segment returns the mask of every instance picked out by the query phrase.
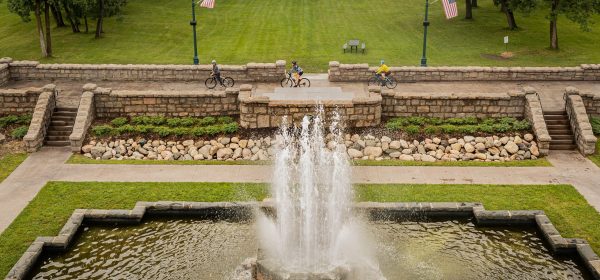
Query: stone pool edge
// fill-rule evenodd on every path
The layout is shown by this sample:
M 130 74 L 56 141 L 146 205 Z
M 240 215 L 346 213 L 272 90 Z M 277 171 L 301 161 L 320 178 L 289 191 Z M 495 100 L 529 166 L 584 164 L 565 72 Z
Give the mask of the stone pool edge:
M 525 225 L 534 225 L 542 234 L 545 240 L 555 254 L 571 253 L 577 254 L 594 279 L 600 280 L 600 259 L 585 239 L 564 238 L 542 210 L 486 210 L 481 203 L 463 202 L 410 202 L 392 203 L 362 202 L 355 204 L 355 210 L 368 213 L 372 216 L 383 216 L 388 217 L 405 216 L 417 213 L 421 215 L 435 217 L 459 217 L 474 216 L 477 225 L 498 226 Z M 102 223 L 140 223 L 145 214 L 186 215 L 206 213 L 212 211 L 247 211 L 259 207 L 265 209 L 272 209 L 272 203 L 268 200 L 264 202 L 179 202 L 175 201 L 137 202 L 134 208 L 130 210 L 122 209 L 111 210 L 101 209 L 76 209 L 67 221 L 56 237 L 37 237 L 10 271 L 4 280 L 16 280 L 25 279 L 45 249 L 66 250 L 72 241 L 83 222 Z

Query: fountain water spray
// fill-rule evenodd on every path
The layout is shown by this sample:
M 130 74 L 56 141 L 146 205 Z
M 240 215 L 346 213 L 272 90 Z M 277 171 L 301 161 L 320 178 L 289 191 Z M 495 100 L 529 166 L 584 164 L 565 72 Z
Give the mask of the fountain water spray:
M 284 123 L 276 139 L 279 148 L 275 162 L 272 192 L 277 217 L 273 220 L 263 217 L 258 220 L 261 233 L 261 248 L 267 259 L 276 260 L 278 269 L 287 273 L 312 276 L 305 278 L 300 277 L 295 279 L 330 279 L 314 275 L 324 275 L 341 274 L 345 276 L 331 278 L 332 279 L 365 279 L 365 273 L 369 273 L 369 279 L 383 279 L 373 261 L 368 240 L 364 236 L 358 220 L 352 215 L 353 193 L 351 182 L 351 173 L 338 114 L 334 114 L 329 128 L 324 126 L 323 111 L 320 107 L 315 116 L 304 116 L 300 127 L 290 128 Z

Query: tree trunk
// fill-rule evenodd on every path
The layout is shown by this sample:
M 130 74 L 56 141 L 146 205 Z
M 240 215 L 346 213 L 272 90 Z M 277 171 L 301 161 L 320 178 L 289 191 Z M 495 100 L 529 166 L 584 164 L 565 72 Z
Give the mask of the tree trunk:
M 40 4 L 41 6 L 41 0 L 35 0 L 35 14 L 37 29 L 39 35 L 41 51 L 42 51 L 42 57 L 47 57 L 48 55 L 47 51 L 45 38 L 41 19 L 41 9 Z
M 478 2 L 479 1 L 475 0 L 470 1 L 473 2 L 471 4 L 473 8 L 477 8 L 478 6 Z
M 85 33 L 88 33 L 89 30 L 88 25 L 87 15 L 84 15 L 85 29 Z
M 472 13 L 472 0 L 465 0 L 466 5 L 465 18 L 466 19 L 471 19 L 473 18 Z
M 502 0 L 501 5 L 502 10 L 505 14 L 507 19 L 508 26 L 510 30 L 514 30 L 518 28 L 514 15 L 514 14 L 510 8 L 508 7 L 507 0 Z
M 47 50 L 47 54 L 50 58 L 52 55 L 52 47 L 51 36 L 50 15 L 50 5 L 49 0 L 46 0 L 45 5 L 45 10 L 44 14 L 45 18 L 46 46 Z
M 67 19 L 68 19 L 74 33 L 78 33 L 80 32 L 78 24 L 77 25 L 76 20 L 74 20 L 71 12 L 69 8 L 65 2 L 63 2 L 63 8 L 65 11 Z
M 98 17 L 96 31 L 95 38 L 99 38 L 101 37 L 102 29 L 103 18 L 104 10 L 104 5 L 103 0 L 99 0 L 99 15 Z
M 553 0 L 550 21 L 550 45 L 551 49 L 558 49 L 558 43 L 557 24 L 558 15 L 557 12 L 558 4 L 559 0 Z
M 58 28 L 66 26 L 64 22 L 60 8 L 58 5 L 59 4 L 52 4 L 51 7 L 52 14 L 54 18 L 56 23 L 56 27 Z

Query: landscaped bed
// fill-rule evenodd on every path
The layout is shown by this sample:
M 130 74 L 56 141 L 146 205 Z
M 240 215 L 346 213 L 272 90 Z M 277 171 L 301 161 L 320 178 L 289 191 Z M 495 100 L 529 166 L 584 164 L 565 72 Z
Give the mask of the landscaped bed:
M 29 125 L 31 121 L 32 116 L 28 114 L 23 115 L 12 115 L 0 116 L 0 144 L 4 141 L 10 141 L 14 140 L 21 141 L 27 133 Z
M 351 129 L 338 140 L 331 133 L 326 137 L 327 147 L 331 150 L 341 146 L 354 161 L 376 161 L 399 160 L 405 162 L 474 162 L 499 163 L 526 160 L 536 160 L 542 155 L 533 134 L 529 133 L 530 124 L 526 121 L 512 118 L 492 118 L 488 119 L 466 118 L 453 118 L 444 120 L 436 118 L 411 117 L 392 119 L 380 127 L 361 129 Z M 210 161 L 214 160 L 251 162 L 256 161 L 268 161 L 273 159 L 278 141 L 275 128 L 258 131 L 239 129 L 232 117 L 174 118 L 140 116 L 129 119 L 120 117 L 112 120 L 97 120 L 90 130 L 90 135 L 82 148 L 82 155 L 93 160 L 119 160 Z M 397 165 L 424 165 L 407 163 Z M 86 163 L 76 158 L 72 161 Z
M 598 137 L 600 137 L 600 118 L 591 117 L 590 120 L 594 134 Z M 600 167 L 600 142 L 599 140 L 596 144 L 595 154 L 590 156 L 589 157 L 590 160 Z
M 0 236 L 0 275 L 5 275 L 34 239 L 38 236 L 53 236 L 57 234 L 74 209 L 81 208 L 108 209 L 131 209 L 137 201 L 236 201 L 263 200 L 267 195 L 269 186 L 262 184 L 192 183 L 122 183 L 74 182 L 50 182 Z M 498 209 L 515 210 L 544 210 L 554 224 L 564 237 L 574 237 L 587 239 L 596 252 L 600 252 L 600 228 L 598 224 L 600 216 L 573 187 L 566 185 L 544 185 L 534 186 L 528 185 L 510 186 L 488 185 L 357 185 L 355 189 L 358 201 L 378 201 L 382 202 L 403 201 L 427 202 L 468 201 L 482 202 L 490 210 Z

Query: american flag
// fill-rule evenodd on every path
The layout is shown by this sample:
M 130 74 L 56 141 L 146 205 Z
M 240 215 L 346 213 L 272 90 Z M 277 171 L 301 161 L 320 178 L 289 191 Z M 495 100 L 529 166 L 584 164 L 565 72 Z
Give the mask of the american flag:
M 447 19 L 450 19 L 457 16 L 457 5 L 456 0 L 442 0 L 442 1 L 444 8 L 445 14 Z M 204 0 L 206 1 L 208 0 Z M 470 0 L 466 0 L 468 1 Z
M 200 7 L 203 7 L 211 9 L 214 8 L 215 2 L 215 0 L 201 0 Z

